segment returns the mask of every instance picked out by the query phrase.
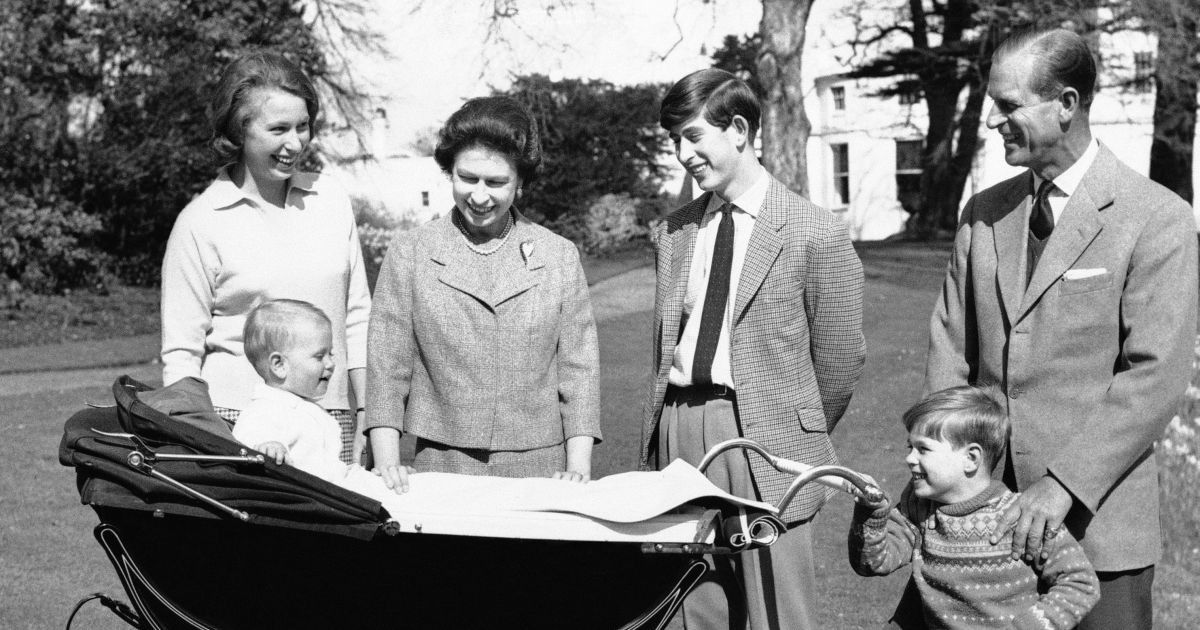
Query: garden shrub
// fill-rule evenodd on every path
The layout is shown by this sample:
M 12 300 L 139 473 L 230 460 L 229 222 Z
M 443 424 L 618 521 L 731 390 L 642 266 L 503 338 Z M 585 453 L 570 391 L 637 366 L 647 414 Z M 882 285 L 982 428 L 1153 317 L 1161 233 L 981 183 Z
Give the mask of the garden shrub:
M 1200 572 L 1200 520 L 1196 519 L 1200 511 L 1200 337 L 1197 337 L 1193 358 L 1193 370 L 1191 382 L 1179 405 L 1179 413 L 1171 422 L 1157 448 L 1158 455 L 1162 512 L 1162 524 L 1165 557 L 1171 562 L 1182 566 L 1193 572 Z
M 356 221 L 369 285 L 373 291 L 374 285 L 389 245 L 395 235 L 413 228 L 418 223 L 407 214 L 399 214 L 389 211 L 383 206 L 365 198 L 354 196 L 351 201 Z
M 57 293 L 63 290 L 92 284 L 100 278 L 104 268 L 105 256 L 88 244 L 90 238 L 103 228 L 100 220 L 82 211 L 77 204 L 61 199 L 49 198 L 40 204 L 28 196 L 10 191 L 0 191 L 0 268 L 5 280 L 5 294 L 14 294 L 22 290 L 43 293 Z M 12 285 L 13 281 L 19 283 L 19 288 Z
M 590 253 L 604 253 L 614 251 L 635 240 L 645 238 L 648 234 L 648 229 L 644 223 L 640 221 L 638 209 L 641 201 L 625 193 L 617 194 L 604 194 L 590 204 L 584 216 L 586 235 L 583 243 L 584 249 Z

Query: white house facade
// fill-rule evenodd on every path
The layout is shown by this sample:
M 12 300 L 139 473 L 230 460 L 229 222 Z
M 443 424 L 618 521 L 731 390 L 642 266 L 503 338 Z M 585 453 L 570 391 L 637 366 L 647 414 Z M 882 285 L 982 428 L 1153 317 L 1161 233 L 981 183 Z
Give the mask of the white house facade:
M 908 216 L 902 200 L 916 192 L 921 172 L 920 155 L 928 120 L 925 102 L 916 95 L 881 97 L 873 95 L 893 81 L 886 79 L 847 79 L 842 71 L 817 76 L 805 102 L 813 127 L 807 150 L 812 200 L 842 216 L 856 240 L 879 240 L 900 232 Z M 1103 66 L 1099 89 L 1092 106 L 1090 119 L 1094 136 L 1138 172 L 1148 174 L 1153 127 L 1154 92 L 1151 79 L 1155 41 L 1140 33 L 1119 33 L 1099 38 Z M 997 132 L 986 127 L 986 116 L 993 103 L 987 98 L 979 131 L 982 141 L 963 194 L 962 205 L 974 194 L 1021 171 L 1007 164 Z M 828 51 L 806 52 L 806 57 L 830 58 Z M 1200 159 L 1194 162 L 1193 181 L 1200 181 Z M 1200 155 L 1200 135 L 1194 150 Z

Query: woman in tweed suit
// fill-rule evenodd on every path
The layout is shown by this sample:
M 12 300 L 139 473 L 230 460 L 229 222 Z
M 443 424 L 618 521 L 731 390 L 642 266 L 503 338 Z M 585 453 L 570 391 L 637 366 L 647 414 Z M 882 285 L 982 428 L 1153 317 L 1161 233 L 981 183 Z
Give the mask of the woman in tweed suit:
M 398 457 L 401 432 L 417 436 L 416 470 L 516 477 L 547 476 L 582 481 L 589 479 L 592 445 L 600 440 L 597 336 L 587 286 L 575 245 L 528 220 L 513 205 L 542 161 L 536 125 L 527 109 L 509 98 L 493 97 L 469 100 L 441 129 L 435 158 L 452 181 L 455 206 L 449 214 L 398 237 L 390 247 L 377 283 L 368 337 L 367 430 L 377 470 L 392 489 L 407 490 L 407 474 Z

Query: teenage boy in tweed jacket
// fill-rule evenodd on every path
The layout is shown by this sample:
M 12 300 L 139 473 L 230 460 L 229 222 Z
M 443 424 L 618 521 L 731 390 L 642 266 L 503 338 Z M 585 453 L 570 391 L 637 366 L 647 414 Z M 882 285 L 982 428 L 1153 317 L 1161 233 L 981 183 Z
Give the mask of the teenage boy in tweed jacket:
M 1028 561 L 1011 557 L 1013 531 L 1004 527 L 1003 512 L 1020 497 L 990 475 L 1003 456 L 1009 432 L 1009 421 L 1001 405 L 984 390 L 971 386 L 960 386 L 933 393 L 903 415 L 908 435 L 908 453 L 905 460 L 912 476 L 897 506 L 890 508 L 887 500 L 874 506 L 861 499 L 855 508 L 848 544 L 851 565 L 859 575 L 886 575 L 911 562 L 913 568 L 906 594 L 916 588 L 922 611 L 893 619 L 895 626 L 937 629 L 1004 628 L 1058 630 L 1073 629 L 1100 598 L 1098 578 L 1080 545 L 1064 527 L 1047 533 L 1045 557 Z
M 669 131 L 679 160 L 706 194 L 669 215 L 655 231 L 657 280 L 653 350 L 654 379 L 644 410 L 641 460 L 643 468 L 661 468 L 678 458 L 696 465 L 707 449 L 722 440 L 745 435 L 780 456 L 814 465 L 836 462 L 829 434 L 845 411 L 864 362 L 865 344 L 861 328 L 863 273 L 842 221 L 794 193 L 768 174 L 755 156 L 754 143 L 761 112 L 756 98 L 745 83 L 725 71 L 706 68 L 682 79 L 669 90 L 660 107 L 660 124 Z M 798 494 L 783 515 L 790 530 L 769 548 L 709 559 L 712 570 L 682 604 L 685 628 L 816 628 L 816 583 L 810 522 L 825 500 L 826 491 L 812 483 Z M 706 473 L 717 486 L 736 495 L 775 503 L 784 495 L 792 478 L 774 470 L 761 460 L 736 453 L 722 456 Z

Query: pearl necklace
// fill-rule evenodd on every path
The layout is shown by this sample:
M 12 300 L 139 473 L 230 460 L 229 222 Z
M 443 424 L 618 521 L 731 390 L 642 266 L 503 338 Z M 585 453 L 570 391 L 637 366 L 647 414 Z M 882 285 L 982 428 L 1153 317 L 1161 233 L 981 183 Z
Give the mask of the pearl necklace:
M 498 251 L 502 248 L 508 239 L 515 220 L 510 211 L 507 215 L 509 219 L 504 230 L 499 238 L 499 243 L 495 246 L 489 249 L 481 248 L 472 241 L 472 236 L 466 229 L 459 215 L 456 212 L 453 219 L 461 234 L 465 237 L 468 247 L 475 253 L 482 256 L 488 256 Z

